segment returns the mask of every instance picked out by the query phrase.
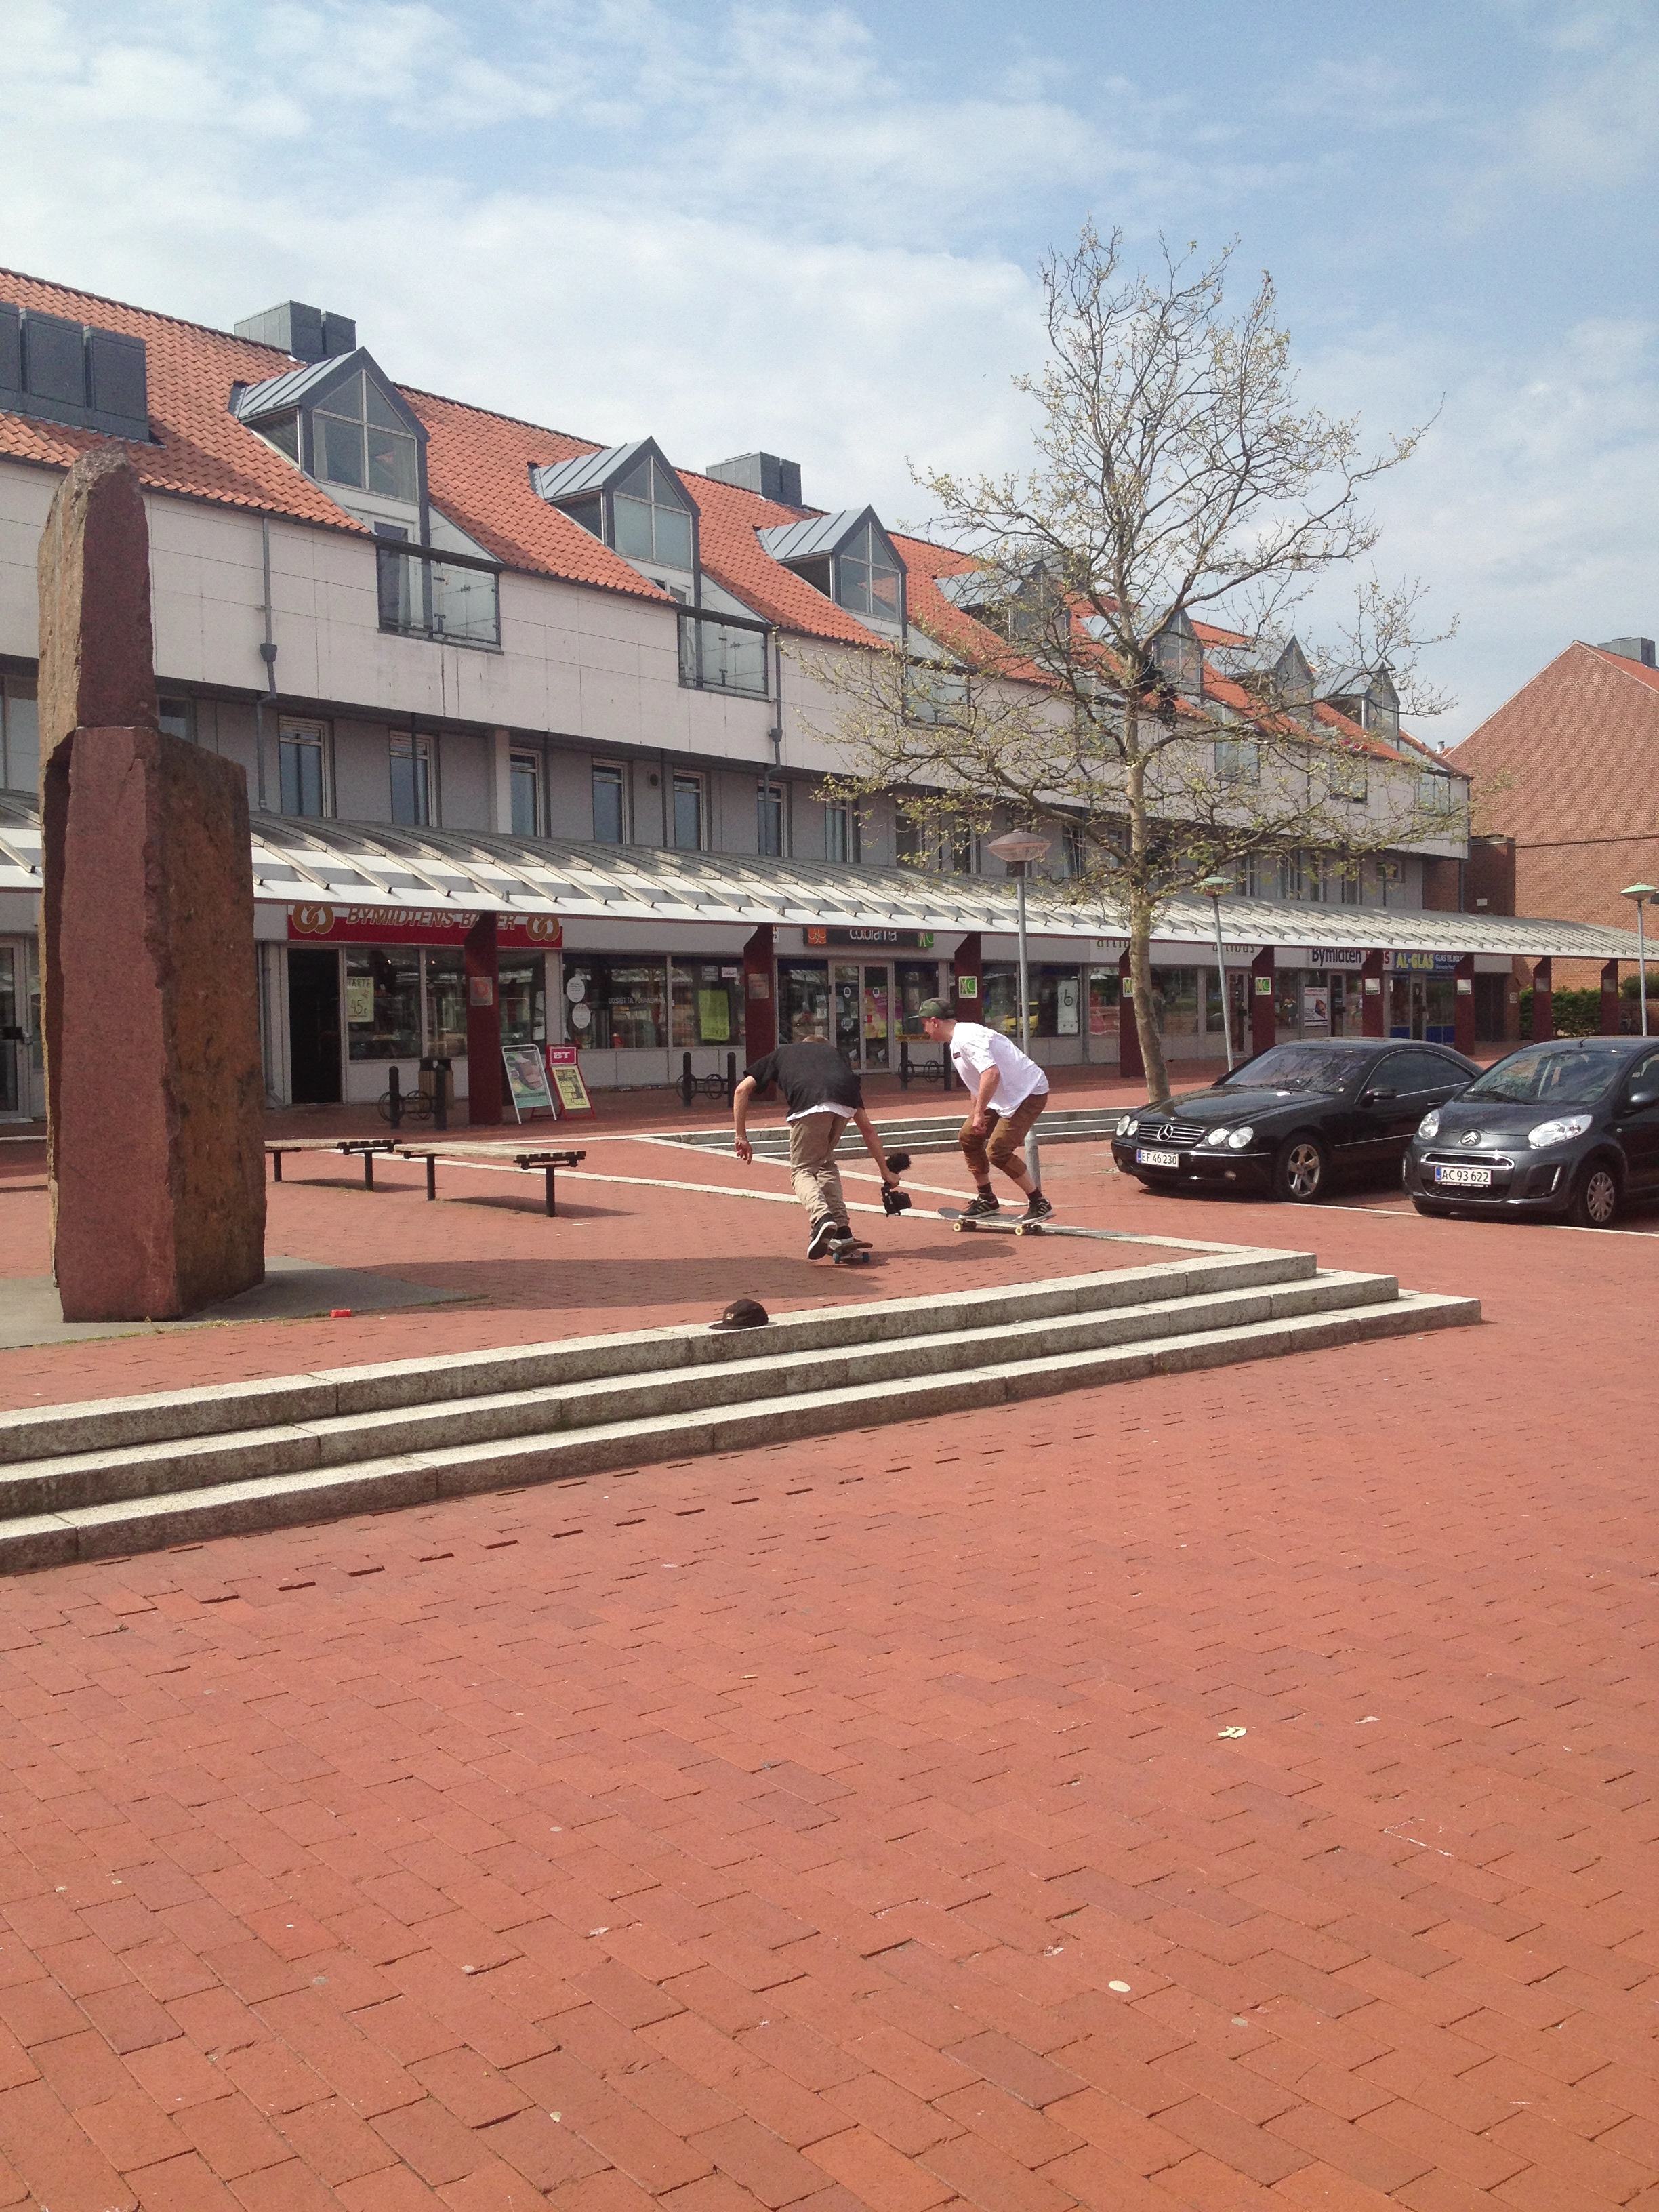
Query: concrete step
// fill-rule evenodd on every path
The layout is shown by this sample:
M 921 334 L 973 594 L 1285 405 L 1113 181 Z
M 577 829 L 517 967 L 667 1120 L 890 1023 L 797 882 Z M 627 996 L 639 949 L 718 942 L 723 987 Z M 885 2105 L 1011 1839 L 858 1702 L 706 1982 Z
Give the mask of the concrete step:
M 862 1345 L 763 1352 L 761 1356 L 501 1393 L 167 1442 L 54 1456 L 0 1470 L 0 1517 L 28 1516 L 386 1458 L 583 1430 L 615 1424 L 949 1375 L 1012 1360 L 1038 1362 L 1111 1346 L 1383 1304 L 1398 1296 L 1393 1277 L 1325 1272 L 1301 1280 L 1098 1305 L 1081 1312 L 963 1328 L 939 1327 Z
M 609 1471 L 669 1456 L 680 1459 L 1060 1393 L 1068 1389 L 1475 1322 L 1477 1302 L 1400 1291 L 1391 1278 L 1285 1271 L 1285 1255 L 1240 1255 L 1279 1263 L 1279 1279 L 1164 1295 L 1188 1268 L 1133 1271 L 1166 1278 L 1133 1297 L 1020 1316 L 1002 1327 L 961 1327 L 957 1301 L 891 1301 L 908 1326 L 850 1341 L 758 1358 L 742 1337 L 694 1340 L 739 1346 L 746 1356 L 625 1376 L 619 1371 L 515 1394 L 450 1395 L 430 1408 L 439 1428 L 379 1407 L 328 1414 L 283 1432 L 253 1428 L 192 1450 L 141 1444 L 70 1461 L 16 1464 L 7 1479 L 11 1517 L 0 1522 L 0 1571 L 13 1571 Z M 125 1492 L 137 1470 L 167 1468 L 169 1488 Z M 293 1447 L 315 1456 L 302 1467 L 259 1463 L 259 1455 Z M 234 1479 L 213 1480 L 215 1450 L 244 1453 Z M 1022 1286 L 1053 1294 L 1076 1284 Z M 794 1321 L 849 1320 L 847 1311 Z M 1099 1292 L 1121 1278 L 1091 1278 Z
M 906 1151 L 915 1156 L 956 1151 L 958 1133 L 969 1102 L 963 1091 L 959 1109 L 953 1114 L 877 1120 L 876 1127 L 887 1151 Z M 1063 1109 L 1050 1106 L 1042 1115 L 1035 1130 L 1040 1144 L 1099 1140 L 1110 1137 L 1124 1109 Z M 750 1131 L 754 1150 L 763 1158 L 775 1159 L 787 1157 L 787 1128 L 770 1127 Z M 729 1152 L 732 1139 L 728 1130 L 702 1130 L 672 1133 L 676 1141 L 691 1149 Z M 850 1126 L 839 1144 L 838 1153 L 865 1154 L 863 1139 Z
M 1316 1273 L 1315 1258 L 1304 1252 L 1244 1249 L 1078 1276 L 985 1286 L 950 1297 L 884 1300 L 779 1316 L 761 1336 L 681 1325 L 420 1360 L 387 1363 L 70 1406 L 0 1413 L 0 1468 L 82 1453 L 158 1444 L 520 1391 L 553 1390 L 592 1381 L 753 1359 L 760 1351 L 778 1358 L 954 1329 L 989 1328 L 1217 1291 L 1306 1281 Z

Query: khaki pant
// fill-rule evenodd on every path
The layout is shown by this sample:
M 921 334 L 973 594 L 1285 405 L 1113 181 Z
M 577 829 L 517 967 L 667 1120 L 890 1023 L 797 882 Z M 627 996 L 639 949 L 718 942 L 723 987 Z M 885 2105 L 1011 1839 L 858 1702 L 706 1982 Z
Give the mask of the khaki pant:
M 789 1158 L 794 1194 L 814 1224 L 827 1214 L 843 1228 L 848 1226 L 848 1213 L 840 1175 L 833 1156 L 849 1118 L 829 1114 L 812 1114 L 789 1125 Z
M 1011 1158 L 1022 1147 L 1024 1140 L 1048 1101 L 1047 1091 L 1031 1093 L 1010 1114 L 1003 1116 L 994 1110 L 987 1111 L 988 1132 L 983 1135 L 974 1130 L 972 1113 L 963 1122 L 957 1139 L 967 1164 L 977 1183 L 988 1182 L 992 1165 L 1006 1171 Z

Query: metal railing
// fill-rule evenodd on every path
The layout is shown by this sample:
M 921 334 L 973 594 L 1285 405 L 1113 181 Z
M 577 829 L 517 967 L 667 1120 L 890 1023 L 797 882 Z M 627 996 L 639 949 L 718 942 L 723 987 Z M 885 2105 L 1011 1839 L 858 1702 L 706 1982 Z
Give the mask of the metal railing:
M 380 539 L 376 544 L 380 628 L 384 631 L 449 643 L 500 649 L 499 564 L 471 556 Z

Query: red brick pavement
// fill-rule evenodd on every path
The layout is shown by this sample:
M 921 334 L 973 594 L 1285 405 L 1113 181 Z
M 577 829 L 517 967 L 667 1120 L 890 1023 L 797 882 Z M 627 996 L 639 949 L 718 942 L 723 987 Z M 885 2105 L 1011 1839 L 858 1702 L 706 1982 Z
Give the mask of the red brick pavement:
M 1323 1255 L 1484 1295 L 1488 1326 L 577 1483 L 19 1580 L 0 1615 L 0 2204 L 96 2207 L 721 2212 L 734 2207 L 1147 2212 L 1251 2207 L 1549 2212 L 1659 2204 L 1659 1881 L 1656 1856 L 1651 1361 L 1631 1317 L 1652 1298 L 1653 1238 L 1419 1222 L 1382 1200 L 1310 1215 L 1146 1200 L 1088 1169 L 1080 1149 L 1050 1162 L 1113 1218 L 1175 1234 L 1314 1238 Z

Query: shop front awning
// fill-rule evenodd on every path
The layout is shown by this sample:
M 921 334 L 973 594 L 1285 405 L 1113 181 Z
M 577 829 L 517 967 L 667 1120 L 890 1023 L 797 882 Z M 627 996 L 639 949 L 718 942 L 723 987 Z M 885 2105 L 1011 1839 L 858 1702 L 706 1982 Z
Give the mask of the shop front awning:
M 405 828 L 255 813 L 251 824 L 255 902 L 266 908 L 324 905 L 454 915 L 483 912 L 661 924 L 669 950 L 676 924 L 824 927 L 1012 935 L 1015 927 L 1015 884 L 1006 878 L 526 838 L 484 832 Z M 1573 921 L 1227 897 L 1220 902 L 1223 934 L 1230 958 L 1273 947 L 1477 954 L 1635 963 L 1636 933 Z M 1108 908 L 1069 901 L 1055 885 L 1031 883 L 1027 913 L 1032 936 L 1076 944 L 1079 958 L 1115 952 L 1127 939 L 1124 917 Z M 40 891 L 39 811 L 25 794 L 0 793 L 0 894 Z M 1214 948 L 1214 915 L 1209 900 L 1191 896 L 1171 900 L 1160 915 L 1154 939 L 1170 951 Z

